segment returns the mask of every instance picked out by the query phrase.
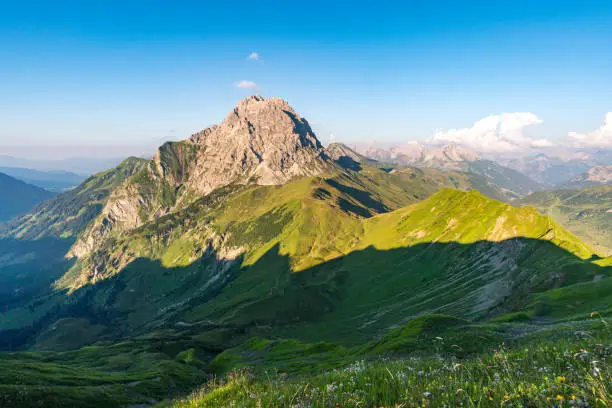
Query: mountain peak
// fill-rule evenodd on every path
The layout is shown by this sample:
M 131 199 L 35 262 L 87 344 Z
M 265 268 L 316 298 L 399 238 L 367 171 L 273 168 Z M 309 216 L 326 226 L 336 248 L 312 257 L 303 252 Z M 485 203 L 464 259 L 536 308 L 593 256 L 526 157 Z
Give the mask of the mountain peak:
M 241 117 L 247 117 L 256 114 L 262 110 L 277 109 L 284 109 L 295 113 L 287 101 L 279 97 L 265 98 L 259 95 L 252 95 L 240 100 L 228 117 L 235 115 Z
M 172 163 L 181 163 L 185 169 L 180 169 L 180 179 L 184 187 L 206 194 L 218 187 L 232 183 L 255 179 L 259 185 L 282 184 L 294 177 L 319 174 L 325 170 L 329 164 L 323 147 L 306 120 L 302 118 L 284 99 L 277 97 L 265 98 L 259 95 L 251 95 L 241 100 L 219 125 L 213 126 L 191 136 L 185 143 L 195 146 L 186 150 L 180 142 L 161 147 L 155 159 L 160 174 L 171 176 L 167 171 Z M 188 173 L 188 179 L 183 178 Z
M 163 144 L 145 170 L 129 180 L 109 198 L 100 218 L 73 250 L 73 254 L 80 256 L 87 253 L 95 247 L 95 243 L 115 229 L 130 230 L 156 218 L 185 207 L 195 199 L 226 185 L 254 183 L 261 185 L 281 185 L 297 177 L 318 175 L 332 168 L 333 164 L 306 120 L 300 117 L 286 101 L 280 98 L 263 98 L 257 94 L 241 100 L 220 124 L 204 129 L 183 142 L 171 142 Z
M 452 142 L 442 147 L 441 151 L 447 158 L 453 161 L 466 161 L 470 162 L 478 160 L 479 156 L 478 154 L 468 148 L 453 142 Z

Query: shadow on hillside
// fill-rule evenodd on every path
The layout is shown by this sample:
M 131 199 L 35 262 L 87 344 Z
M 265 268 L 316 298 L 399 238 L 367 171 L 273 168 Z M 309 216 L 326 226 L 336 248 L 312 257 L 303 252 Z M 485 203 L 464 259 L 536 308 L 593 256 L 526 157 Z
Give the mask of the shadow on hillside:
M 335 163 L 342 167 L 342 168 L 354 171 L 361 171 L 362 167 L 360 163 L 354 160 L 352 157 L 348 156 L 339 156 L 335 161 Z
M 481 241 L 468 244 L 455 243 L 427 243 L 385 250 L 369 247 L 297 272 L 292 272 L 290 259 L 282 254 L 278 245 L 270 249 L 253 265 L 241 268 L 242 258 L 229 262 L 210 250 L 200 259 L 185 267 L 166 268 L 158 261 L 138 258 L 113 277 L 82 288 L 66 297 L 64 302 L 27 326 L 27 336 L 19 331 L 0 331 L 0 348 L 31 345 L 37 333 L 56 320 L 67 317 L 85 318 L 92 324 L 107 326 L 110 338 L 118 339 L 159 330 L 170 330 L 196 334 L 225 330 L 241 335 L 288 333 L 308 341 L 323 340 L 357 343 L 372 339 L 389 328 L 394 327 L 424 313 L 440 313 L 476 320 L 521 309 L 528 303 L 531 294 L 579 282 L 592 281 L 596 276 L 611 275 L 612 271 L 581 259 L 548 241 L 523 238 L 517 238 L 499 242 Z M 34 314 L 46 307 L 44 302 L 28 304 Z
M 366 211 L 366 214 L 357 214 L 367 217 L 372 215 L 365 208 L 373 209 L 377 213 L 381 213 L 389 211 L 387 207 L 379 201 L 373 198 L 370 192 L 362 190 L 342 184 L 336 180 L 330 178 L 326 179 L 326 183 L 354 199 L 365 207 L 364 209 L 360 209 L 361 212 Z M 353 212 L 358 207 L 351 204 L 346 200 L 342 199 L 339 203 L 344 211 Z
M 94 284 L 87 285 L 71 293 L 66 290 L 57 290 L 52 294 L 44 294 L 40 298 L 25 302 L 17 307 L 0 314 L 0 322 L 14 320 L 15 316 L 23 321 L 21 329 L 2 330 L 0 325 L 0 349 L 13 350 L 32 345 L 36 336 L 53 323 L 61 319 L 71 318 L 86 319 L 90 324 L 108 327 L 105 338 L 120 338 L 156 329 L 183 328 L 175 318 L 176 314 L 217 296 L 225 285 L 235 277 L 243 258 L 224 260 L 214 251 L 206 249 L 198 260 L 185 267 L 164 267 L 160 261 L 143 258 L 136 259 L 115 275 Z M 50 285 L 75 263 L 71 260 L 52 281 L 47 281 L 46 286 L 51 293 Z
M 65 260 L 64 256 L 72 244 L 73 240 L 52 238 L 45 238 L 38 240 L 0 239 L 0 302 L 3 312 L 21 303 L 28 301 L 44 292 L 48 292 L 50 284 L 62 275 L 74 262 Z

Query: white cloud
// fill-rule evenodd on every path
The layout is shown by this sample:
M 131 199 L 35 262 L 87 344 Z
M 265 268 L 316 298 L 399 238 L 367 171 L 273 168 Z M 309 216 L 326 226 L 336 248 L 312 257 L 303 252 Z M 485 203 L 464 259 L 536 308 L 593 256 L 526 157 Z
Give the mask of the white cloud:
M 242 80 L 234 84 L 236 87 L 242 89 L 246 89 L 254 91 L 258 91 L 262 90 L 260 88 L 255 82 L 247 80 Z
M 260 60 L 260 55 L 256 52 L 252 52 L 247 56 L 247 60 Z
M 444 131 L 439 131 L 429 140 L 433 142 L 454 142 L 482 152 L 501 152 L 514 151 L 534 147 L 548 147 L 554 145 L 546 139 L 534 139 L 524 135 L 524 129 L 528 126 L 539 124 L 543 122 L 534 114 L 527 112 L 516 112 L 514 113 L 503 113 L 499 115 L 491 115 L 480 120 L 474 123 L 472 127 L 460 129 L 452 129 Z
M 570 139 L 570 144 L 576 147 L 610 148 L 612 148 L 612 111 L 606 114 L 604 125 L 598 129 L 588 133 L 584 133 L 570 132 L 568 135 Z

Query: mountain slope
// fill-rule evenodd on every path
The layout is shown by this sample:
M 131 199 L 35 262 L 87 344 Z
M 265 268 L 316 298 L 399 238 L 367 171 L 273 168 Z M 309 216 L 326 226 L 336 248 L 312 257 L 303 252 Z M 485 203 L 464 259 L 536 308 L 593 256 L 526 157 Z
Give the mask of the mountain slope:
M 143 243 L 140 237 L 143 230 L 153 234 L 161 234 L 156 229 L 170 221 L 177 232 L 194 233 L 194 223 L 202 216 L 207 226 L 197 234 L 200 246 L 209 239 L 208 235 L 221 237 L 228 233 L 227 228 L 246 222 L 243 217 L 256 215 L 265 216 L 257 230 L 269 228 L 266 223 L 285 222 L 287 206 L 292 208 L 309 203 L 317 203 L 322 217 L 330 211 L 342 217 L 337 221 L 339 230 L 344 227 L 340 221 L 345 220 L 348 224 L 354 218 L 366 218 L 393 210 L 428 197 L 443 187 L 449 187 L 468 190 L 474 187 L 471 179 L 460 173 L 442 172 L 436 170 L 407 168 L 390 173 L 369 167 L 364 167 L 358 172 L 350 170 L 336 170 L 328 173 L 327 177 L 304 178 L 279 187 L 256 188 L 239 185 L 227 186 L 199 199 L 193 204 L 178 212 L 167 215 L 136 229 L 114 234 L 106 243 L 98 242 L 95 250 L 88 256 L 81 257 L 78 264 L 80 270 L 78 283 L 65 281 L 62 285 L 75 289 L 92 279 L 97 279 L 117 271 L 132 260 L 141 257 L 160 259 L 165 257 L 162 252 L 177 245 L 166 242 L 159 242 L 154 245 Z M 251 247 L 248 236 L 241 228 L 247 231 L 254 227 L 246 225 L 230 233 L 229 242 L 236 240 L 235 235 L 240 234 L 241 240 Z M 120 262 L 117 258 L 117 247 L 124 249 L 118 254 L 129 255 Z M 106 259 L 113 259 L 114 268 L 107 268 Z M 187 258 L 192 261 L 197 258 L 197 250 Z M 306 242 L 311 233 L 298 237 Z M 210 217 L 221 217 L 213 224 Z M 178 266 L 171 261 L 165 266 Z M 190 220 L 186 219 L 184 214 L 189 214 Z M 179 263 L 183 266 L 189 262 Z M 335 214 L 329 217 L 337 218 Z
M 146 164 L 146 160 L 134 158 L 129 158 L 113 169 L 93 175 L 76 188 L 42 204 L 29 213 L 7 224 L 0 225 L 0 238 L 15 238 L 25 240 L 33 240 L 46 237 L 76 238 L 92 220 L 96 218 L 106 203 L 111 192 L 122 184 Z
M 561 188 L 581 188 L 606 184 L 612 184 L 612 166 L 597 166 L 590 169 L 586 172 L 572 178 L 566 183 L 561 186 Z
M 532 194 L 519 201 L 517 204 L 535 206 L 539 211 L 552 217 L 570 231 L 602 252 L 608 255 L 612 254 L 612 185 L 604 185 L 575 190 L 570 189 L 539 192 Z
M 163 144 L 149 164 L 112 193 L 100 216 L 88 229 L 73 249 L 72 254 L 79 257 L 89 254 L 99 243 L 114 233 L 131 230 L 171 212 L 186 207 L 199 197 L 205 195 L 218 188 L 232 184 L 245 184 L 276 185 L 285 183 L 294 178 L 320 174 L 333 168 L 333 162 L 326 157 L 324 149 L 312 131 L 307 121 L 303 119 L 282 99 L 251 96 L 241 101 L 219 126 L 213 126 L 193 135 L 185 141 Z
M 527 335 L 541 335 L 553 319 L 609 312 L 608 289 L 612 276 L 612 259 L 600 259 L 593 249 L 532 207 L 517 208 L 485 196 L 508 198 L 492 180 L 505 176 L 484 164 L 480 175 L 463 171 L 408 167 L 382 169 L 341 145 L 323 149 L 308 125 L 283 100 L 254 97 L 241 101 L 222 124 L 200 132 L 186 141 L 162 145 L 153 160 L 128 159 L 115 169 L 95 175 L 78 187 L 37 207 L 34 211 L 2 227 L 0 234 L 0 349 L 27 351 L 7 354 L 0 361 L 1 402 L 9 405 L 84 406 L 136 406 L 188 391 L 197 383 L 247 362 L 280 362 L 280 369 L 310 368 L 312 362 L 332 369 L 353 358 L 378 357 L 386 353 L 429 352 L 446 340 L 456 358 L 511 342 L 528 350 Z M 432 157 L 445 163 L 480 163 L 461 149 L 450 148 Z M 576 325 L 558 332 L 556 325 L 545 334 L 573 335 Z M 546 325 L 540 325 L 535 317 L 548 319 Z M 448 372 L 464 369 L 453 363 Z
M 311 340 L 362 341 L 421 313 L 446 313 L 461 317 L 483 317 L 489 314 L 521 309 L 530 293 L 583 280 L 591 280 L 601 268 L 588 262 L 594 252 L 546 217 L 542 217 L 533 209 L 518 210 L 507 205 L 487 199 L 478 193 L 443 190 L 426 200 L 406 208 L 364 220 L 331 241 L 344 244 L 331 252 L 319 249 L 317 253 L 331 253 L 327 262 L 311 261 L 304 270 L 303 251 L 283 240 L 253 265 L 254 271 L 231 282 L 220 295 L 187 313 L 187 321 L 211 320 L 226 324 L 246 324 L 253 322 L 276 325 L 283 321 L 288 325 L 283 332 L 286 336 Z M 292 269 L 303 271 L 292 277 L 281 272 L 292 264 Z M 247 277 L 257 275 L 261 279 L 257 283 Z M 273 288 L 264 289 L 266 278 Z M 292 224 L 291 231 L 300 227 Z M 344 251 L 344 256 L 333 255 Z
M 18 215 L 25 213 L 30 210 L 39 203 L 52 197 L 54 194 L 41 188 L 31 185 L 0 172 L 0 191 L 2 191 L 2 198 L 0 201 L 0 222 L 8 220 Z
M 331 143 L 326 149 L 327 154 L 330 158 L 343 167 L 358 169 L 358 165 L 361 164 L 377 167 L 381 164 L 377 160 L 371 159 L 359 153 L 342 143 Z

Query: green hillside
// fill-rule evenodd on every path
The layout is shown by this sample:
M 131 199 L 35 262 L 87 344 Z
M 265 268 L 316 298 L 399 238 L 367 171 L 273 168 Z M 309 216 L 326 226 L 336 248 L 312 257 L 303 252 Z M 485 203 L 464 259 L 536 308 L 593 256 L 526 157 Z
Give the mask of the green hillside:
M 496 162 L 487 160 L 477 160 L 477 161 L 465 163 L 465 171 L 485 177 L 491 185 L 500 187 L 503 191 L 510 199 L 514 199 L 522 197 L 532 192 L 539 191 L 545 188 L 540 184 L 522 173 L 507 167 L 502 166 Z
M 612 186 L 608 185 L 589 187 L 579 190 L 559 190 L 534 193 L 517 203 L 535 207 L 541 212 L 550 216 L 570 231 L 606 255 L 612 255 Z
M 102 320 L 110 338 L 170 326 L 180 322 L 199 331 L 211 326 L 218 328 L 237 327 L 250 333 L 273 332 L 310 341 L 320 339 L 351 343 L 361 343 L 421 313 L 443 313 L 473 320 L 524 309 L 529 294 L 588 280 L 609 270 L 591 262 L 595 252 L 553 222 L 530 208 L 520 209 L 487 198 L 478 193 L 444 189 L 421 202 L 387 213 L 381 212 L 397 204 L 384 196 L 368 195 L 352 186 L 348 175 L 330 179 L 306 178 L 279 187 L 229 188 L 206 197 L 184 211 L 169 215 L 123 236 L 109 240 L 90 257 L 75 264 L 54 286 L 59 290 L 71 290 L 70 307 L 78 307 L 95 324 Z M 5 328 L 34 323 L 57 305 L 57 294 L 47 302 L 36 301 L 27 309 L 17 308 L 4 314 Z M 64 309 L 52 313 L 61 318 Z M 148 302 L 140 304 L 144 295 Z
M 49 296 L 53 299 L 63 299 L 62 295 L 54 295 L 50 285 L 61 276 L 74 264 L 74 260 L 64 258 L 76 238 L 97 215 L 105 204 L 111 191 L 126 180 L 146 160 L 128 159 L 116 168 L 92 176 L 77 188 L 57 196 L 39 205 L 28 214 L 4 224 L 0 224 L 0 296 L 6 311 L 23 308 L 30 302 L 44 303 L 55 308 L 55 303 L 41 301 Z M 28 328 L 32 321 L 24 321 L 23 325 Z M 10 328 L 2 324 L 0 328 L 4 330 Z M 29 329 L 20 334 L 30 333 Z
M 6 243 L 15 246 L 0 271 L 8 287 L 20 289 L 24 281 L 14 280 L 15 272 L 37 264 L 29 276 L 42 276 L 52 287 L 39 283 L 17 295 L 13 289 L 5 294 L 11 299 L 1 314 L 0 344 L 4 350 L 22 350 L 0 358 L 5 373 L 0 379 L 3 398 L 17 406 L 31 406 L 29 402 L 43 399 L 51 406 L 60 406 L 66 400 L 82 406 L 123 406 L 184 394 L 215 373 L 220 375 L 244 366 L 280 370 L 308 375 L 345 366 L 356 360 L 384 355 L 396 358 L 440 352 L 439 337 L 455 344 L 454 358 L 469 359 L 503 343 L 528 344 L 530 334 L 541 331 L 536 322 L 542 319 L 583 319 L 594 311 L 607 315 L 605 289 L 611 275 L 610 260 L 598 258 L 593 249 L 532 208 L 516 208 L 473 191 L 474 179 L 460 173 L 405 168 L 390 173 L 365 166 L 358 171 L 338 170 L 325 177 L 305 177 L 280 186 L 230 185 L 198 199 L 192 204 L 131 230 L 117 232 L 98 244 L 92 254 L 77 260 L 62 259 L 77 234 L 97 215 L 94 211 L 74 224 L 51 222 L 51 210 L 27 217 L 24 228 L 8 229 Z M 142 164 L 138 161 L 121 173 L 109 172 L 81 187 L 84 201 L 92 197 L 90 208 L 99 209 L 115 185 L 122 185 Z M 45 239 L 58 243 L 45 262 L 37 247 Z M 56 227 L 48 235 L 38 225 L 36 218 Z M 223 398 L 202 406 L 224 406 Z M 584 302 L 586 294 L 600 298 Z M 576 331 L 572 322 L 565 332 Z M 22 367 L 37 366 L 35 373 Z
M 38 204 L 54 196 L 54 194 L 48 191 L 14 178 L 3 173 L 0 173 L 0 191 L 2 191 L 2 198 L 0 201 L 0 222 L 9 220 L 14 217 L 21 215 L 29 211 Z

